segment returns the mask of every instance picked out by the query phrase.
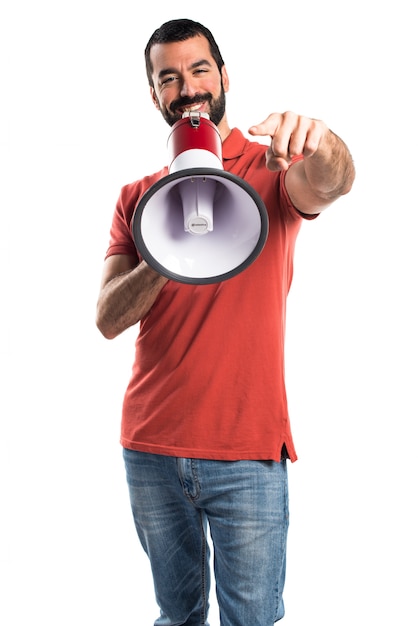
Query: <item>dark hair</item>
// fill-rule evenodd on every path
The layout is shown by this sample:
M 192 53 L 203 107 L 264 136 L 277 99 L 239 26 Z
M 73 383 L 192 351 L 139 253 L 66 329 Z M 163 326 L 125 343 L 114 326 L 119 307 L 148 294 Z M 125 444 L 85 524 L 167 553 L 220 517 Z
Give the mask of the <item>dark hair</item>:
M 153 69 L 150 57 L 150 52 L 153 45 L 161 43 L 168 43 L 182 41 L 201 35 L 205 37 L 209 42 L 210 50 L 220 72 L 224 64 L 219 48 L 210 30 L 201 24 L 192 20 L 186 19 L 178 19 L 169 21 L 161 25 L 152 35 L 145 49 L 145 57 L 146 69 L 149 85 L 153 87 L 152 73 Z

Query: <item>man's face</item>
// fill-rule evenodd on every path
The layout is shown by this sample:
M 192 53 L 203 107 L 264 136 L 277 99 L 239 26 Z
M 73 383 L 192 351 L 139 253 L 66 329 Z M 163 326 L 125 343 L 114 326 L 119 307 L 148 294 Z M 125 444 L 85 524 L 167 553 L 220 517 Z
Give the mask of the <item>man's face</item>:
M 151 89 L 151 93 L 154 103 L 170 126 L 180 120 L 184 112 L 198 111 L 207 113 L 214 124 L 218 125 L 224 116 L 225 112 L 225 94 L 229 86 L 228 76 L 224 67 L 220 73 L 210 51 L 209 44 L 206 38 L 201 36 L 197 36 L 184 41 L 154 45 L 151 49 L 151 59 L 153 70 L 153 81 L 154 85 Z

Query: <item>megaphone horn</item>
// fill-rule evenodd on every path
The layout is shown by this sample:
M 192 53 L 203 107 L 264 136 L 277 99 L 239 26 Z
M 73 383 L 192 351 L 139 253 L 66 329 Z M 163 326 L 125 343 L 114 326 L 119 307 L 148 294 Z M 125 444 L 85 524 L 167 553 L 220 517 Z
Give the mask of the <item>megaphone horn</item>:
M 266 241 L 268 232 L 268 215 L 263 202 L 258 194 L 246 181 L 223 169 L 222 154 L 222 142 L 217 128 L 205 113 L 192 112 L 183 114 L 183 118 L 174 124 L 168 140 L 168 148 L 170 157 L 169 174 L 158 181 L 145 192 L 134 211 L 131 225 L 134 242 L 142 258 L 161 275 L 181 283 L 192 284 L 209 284 L 223 281 L 236 275 L 248 267 L 260 254 Z

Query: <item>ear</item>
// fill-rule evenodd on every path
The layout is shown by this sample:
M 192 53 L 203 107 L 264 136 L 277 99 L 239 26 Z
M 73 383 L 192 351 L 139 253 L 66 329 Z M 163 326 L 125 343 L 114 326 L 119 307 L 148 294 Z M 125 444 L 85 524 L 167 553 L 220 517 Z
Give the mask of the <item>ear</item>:
M 223 65 L 222 68 L 221 72 L 221 76 L 223 87 L 225 92 L 228 92 L 229 90 L 229 79 L 225 65 Z
M 160 105 L 157 96 L 156 96 L 154 87 L 150 87 L 150 94 L 155 107 L 159 110 L 160 110 Z

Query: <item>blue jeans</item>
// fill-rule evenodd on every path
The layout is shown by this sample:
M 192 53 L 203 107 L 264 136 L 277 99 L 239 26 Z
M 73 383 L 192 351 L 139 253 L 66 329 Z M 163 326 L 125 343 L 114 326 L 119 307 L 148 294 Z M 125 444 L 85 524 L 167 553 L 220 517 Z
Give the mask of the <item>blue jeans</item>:
M 161 613 L 153 626 L 195 626 L 208 625 L 209 593 L 210 583 L 207 529 L 209 523 L 214 552 L 214 571 L 221 626 L 271 626 L 285 615 L 282 594 L 284 587 L 288 522 L 288 494 L 286 461 L 238 461 L 232 462 L 179 458 L 151 454 L 123 449 L 132 510 L 137 532 L 142 545 L 150 560 L 157 602 Z

